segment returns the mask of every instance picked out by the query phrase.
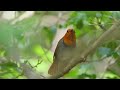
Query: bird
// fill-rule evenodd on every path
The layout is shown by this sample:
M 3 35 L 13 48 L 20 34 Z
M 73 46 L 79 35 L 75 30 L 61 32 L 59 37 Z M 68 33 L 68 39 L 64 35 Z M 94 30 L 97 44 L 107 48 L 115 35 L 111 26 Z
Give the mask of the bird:
M 74 49 L 75 51 L 76 43 L 76 37 L 74 29 L 67 29 L 67 31 L 64 36 L 60 39 L 56 47 L 53 57 L 53 62 L 48 71 L 48 74 L 52 75 L 56 75 L 58 73 L 63 71 L 65 67 L 69 64 L 70 61 L 73 56 L 72 56 Z

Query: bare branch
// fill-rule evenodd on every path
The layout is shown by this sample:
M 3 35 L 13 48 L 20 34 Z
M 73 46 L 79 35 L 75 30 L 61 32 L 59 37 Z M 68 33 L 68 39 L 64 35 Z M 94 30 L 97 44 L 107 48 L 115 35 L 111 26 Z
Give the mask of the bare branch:
M 21 63 L 21 66 L 23 70 L 23 74 L 21 75 L 25 75 L 28 79 L 43 79 L 44 77 L 41 73 L 37 73 L 34 69 L 23 63 Z

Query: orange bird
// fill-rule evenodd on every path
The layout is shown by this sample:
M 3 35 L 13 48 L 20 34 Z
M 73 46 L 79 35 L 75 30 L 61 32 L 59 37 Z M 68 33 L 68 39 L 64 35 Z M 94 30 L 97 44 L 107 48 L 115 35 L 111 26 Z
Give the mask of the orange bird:
M 59 72 L 63 71 L 65 67 L 69 64 L 70 60 L 72 57 L 72 53 L 76 46 L 76 40 L 75 31 L 72 29 L 68 29 L 65 35 L 64 35 L 62 39 L 60 39 L 55 50 L 53 58 L 53 62 L 48 71 L 48 74 L 53 75 L 57 74 Z

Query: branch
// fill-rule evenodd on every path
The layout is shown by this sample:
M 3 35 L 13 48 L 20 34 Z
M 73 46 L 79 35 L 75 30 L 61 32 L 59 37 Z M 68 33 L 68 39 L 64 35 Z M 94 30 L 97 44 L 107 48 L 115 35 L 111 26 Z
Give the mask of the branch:
M 24 13 L 17 18 L 10 23 L 15 24 L 18 22 L 21 21 L 26 18 L 28 18 L 34 15 L 35 11 L 25 11 Z
M 93 44 L 94 45 L 90 45 L 92 46 L 90 47 L 84 51 L 81 55 L 76 57 L 77 58 L 72 59 L 70 63 L 64 70 L 64 71 L 50 77 L 47 78 L 50 79 L 56 79 L 61 77 L 68 72 L 75 66 L 80 63 L 86 61 L 87 56 L 96 50 L 96 48 L 100 46 L 103 42 L 109 39 L 110 38 L 107 38 L 111 36 L 113 32 L 115 32 L 120 29 L 120 21 L 117 22 L 113 25 L 112 25 L 110 29 L 109 29 L 100 36 Z
M 21 75 L 23 75 L 27 77 L 29 79 L 43 79 L 44 77 L 41 73 L 37 73 L 34 69 L 27 65 L 23 63 L 21 63 L 20 66 L 21 66 L 23 71 Z M 18 77 L 19 77 L 19 76 L 18 75 Z

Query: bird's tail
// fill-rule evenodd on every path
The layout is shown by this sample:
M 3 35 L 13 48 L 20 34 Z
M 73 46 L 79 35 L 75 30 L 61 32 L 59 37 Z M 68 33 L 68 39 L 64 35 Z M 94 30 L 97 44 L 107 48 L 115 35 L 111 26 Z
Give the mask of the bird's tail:
M 52 65 L 50 67 L 48 71 L 48 74 L 53 75 L 57 74 L 59 72 L 63 71 L 64 69 L 67 65 L 68 64 L 62 61 L 56 60 L 54 60 Z

